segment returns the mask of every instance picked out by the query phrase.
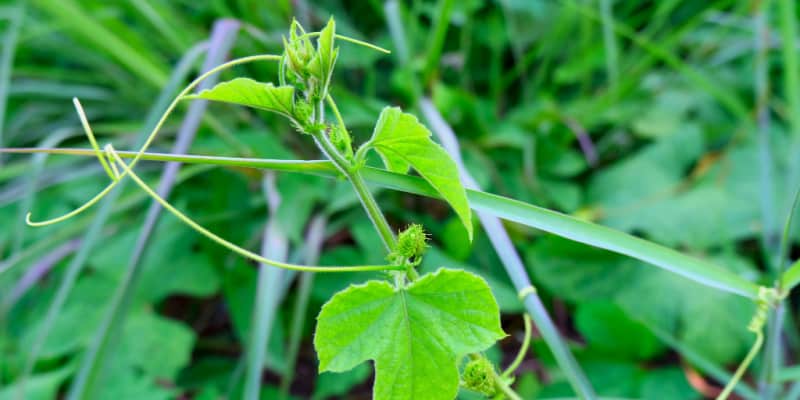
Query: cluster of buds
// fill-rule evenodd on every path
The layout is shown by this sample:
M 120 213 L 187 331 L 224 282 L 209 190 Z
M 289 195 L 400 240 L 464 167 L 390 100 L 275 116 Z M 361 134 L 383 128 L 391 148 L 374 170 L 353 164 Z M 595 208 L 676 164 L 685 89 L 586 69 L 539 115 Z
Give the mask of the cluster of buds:
M 295 20 L 292 24 L 290 30 L 290 37 L 288 41 L 284 36 L 283 41 L 285 51 L 286 59 L 284 67 L 288 73 L 286 75 L 289 84 L 293 86 L 300 92 L 308 93 L 309 90 L 308 83 L 312 83 L 313 74 L 311 73 L 310 64 L 317 52 L 312 44 L 309 36 L 300 24 Z
M 322 117 L 316 113 L 322 110 L 321 104 L 328 94 L 328 90 L 334 65 L 338 55 L 338 49 L 334 47 L 335 31 L 335 24 L 332 18 L 320 33 L 308 34 L 296 20 L 291 24 L 289 38 L 283 37 L 284 50 L 284 61 L 281 67 L 281 79 L 283 84 L 289 84 L 295 88 L 294 116 L 297 122 L 299 130 L 306 133 L 319 132 L 327 132 L 332 142 L 344 157 L 351 161 L 353 154 L 350 133 L 340 127 L 326 126 Z M 312 35 L 317 37 L 316 49 L 311 40 Z

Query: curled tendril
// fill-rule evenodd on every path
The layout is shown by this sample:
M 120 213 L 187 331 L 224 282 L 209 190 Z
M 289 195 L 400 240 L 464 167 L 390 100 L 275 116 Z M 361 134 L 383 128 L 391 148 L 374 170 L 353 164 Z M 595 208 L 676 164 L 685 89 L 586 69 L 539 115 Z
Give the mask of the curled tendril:
M 146 139 L 143 145 L 129 164 L 131 170 L 141 158 L 152 143 L 168 117 L 174 110 L 179 102 L 205 79 L 214 74 L 237 65 L 263 60 L 276 61 L 280 60 L 282 56 L 267 54 L 269 55 L 257 55 L 236 59 L 220 65 L 200 75 L 180 92 L 162 115 L 154 128 Z M 114 180 L 114 172 L 110 164 L 104 164 L 104 168 L 113 180 L 103 190 L 79 207 L 58 217 L 41 221 L 32 221 L 30 211 L 26 216 L 26 224 L 36 227 L 49 225 L 65 221 L 81 213 L 91 207 L 104 197 L 126 176 L 126 172 L 117 175 Z M 79 102 L 75 98 L 74 103 L 81 119 L 81 122 L 93 148 L 99 154 L 99 148 Z
M 747 327 L 749 331 L 753 332 L 756 336 L 754 343 L 745 358 L 738 367 L 733 376 L 719 395 L 715 400 L 726 400 L 741 379 L 750 364 L 762 347 L 764 340 L 763 328 L 767 321 L 770 308 L 775 306 L 776 303 L 786 296 L 774 288 L 762 287 L 759 288 L 758 298 L 756 301 L 756 309 L 752 318 Z
M 27 213 L 25 219 L 28 226 L 40 227 L 62 222 L 80 214 L 94 205 L 114 189 L 121 179 L 126 176 L 127 172 L 119 173 L 114 163 L 110 163 L 99 155 L 100 150 L 80 103 L 77 99 L 72 99 L 81 120 L 84 130 L 104 169 L 111 179 L 110 183 L 102 190 L 82 205 L 69 212 L 58 217 L 40 221 L 33 221 L 31 212 Z M 165 111 L 129 165 L 131 170 L 142 157 L 154 140 L 166 120 L 176 107 L 178 103 L 204 80 L 214 74 L 237 65 L 258 61 L 279 61 L 282 68 L 285 61 L 285 55 L 277 55 L 267 54 L 239 58 L 220 65 L 200 75 L 179 93 Z M 390 51 L 381 47 L 349 37 L 336 34 L 336 38 L 385 53 L 390 53 Z M 296 39 L 319 36 L 319 32 L 312 32 L 301 35 Z
M 404 266 L 394 265 L 341 266 L 337 267 L 307 266 L 285 263 L 265 258 L 260 255 L 229 242 L 200 225 L 170 204 L 145 183 L 132 169 L 144 155 L 165 122 L 180 101 L 184 98 L 204 80 L 214 74 L 237 65 L 264 60 L 284 62 L 285 55 L 271 55 L 267 54 L 239 58 L 220 65 L 200 75 L 182 90 L 169 105 L 130 163 L 125 163 L 110 143 L 101 151 L 82 106 L 78 98 L 73 98 L 73 102 L 86 135 L 101 165 L 112 181 L 105 188 L 81 206 L 61 216 L 41 221 L 32 221 L 30 211 L 26 216 L 26 223 L 31 226 L 45 226 L 61 222 L 79 214 L 91 207 L 109 193 L 127 175 L 144 191 L 167 210 L 195 230 L 213 241 L 246 258 L 265 264 L 284 269 L 312 272 L 342 272 L 404 270 Z M 346 36 L 336 35 L 337 38 L 388 53 L 388 50 Z M 305 33 L 300 38 L 318 36 L 319 32 Z
M 369 271 L 402 270 L 404 266 L 390 265 L 343 266 L 308 266 L 285 263 L 265 258 L 258 254 L 243 248 L 217 235 L 190 218 L 172 205 L 159 195 L 136 174 L 131 169 L 130 165 L 125 163 L 110 143 L 105 146 L 103 156 L 110 162 L 117 165 L 123 171 L 120 177 L 127 175 L 145 192 L 173 215 L 199 233 L 217 243 L 242 256 L 251 260 L 283 269 L 312 272 L 344 272 Z
M 502 374 L 500 378 L 506 379 L 510 379 L 516 370 L 522 362 L 527 354 L 531 342 L 532 332 L 532 324 L 530 316 L 527 314 L 523 314 L 524 328 L 524 333 L 523 342 L 519 350 L 518 354 L 513 361 Z

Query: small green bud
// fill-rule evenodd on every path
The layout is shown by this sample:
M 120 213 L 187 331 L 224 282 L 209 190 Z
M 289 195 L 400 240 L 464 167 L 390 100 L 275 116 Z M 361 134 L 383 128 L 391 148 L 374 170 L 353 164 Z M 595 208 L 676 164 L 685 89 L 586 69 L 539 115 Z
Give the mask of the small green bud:
M 398 256 L 404 259 L 416 259 L 418 262 L 427 248 L 427 242 L 428 238 L 422 226 L 418 224 L 411 224 L 398 235 L 397 247 L 393 253 Z
M 303 36 L 307 33 L 295 19 L 290 27 L 290 36 L 289 40 L 283 37 L 284 50 L 288 61 L 286 65 L 290 79 L 294 77 L 294 80 L 301 81 L 310 76 L 309 64 L 316 53 L 310 39 Z
M 494 379 L 495 375 L 494 367 L 490 361 L 482 356 L 471 360 L 465 366 L 462 376 L 463 386 L 469 389 L 485 395 L 491 397 L 497 394 L 497 387 Z
M 331 128 L 330 137 L 331 141 L 340 153 L 344 155 L 347 160 L 352 160 L 353 156 L 352 144 L 350 134 L 345 130 L 338 126 Z
M 310 104 L 306 101 L 302 99 L 297 99 L 293 106 L 293 113 L 295 118 L 299 123 L 304 125 L 309 123 L 311 119 L 313 110 Z

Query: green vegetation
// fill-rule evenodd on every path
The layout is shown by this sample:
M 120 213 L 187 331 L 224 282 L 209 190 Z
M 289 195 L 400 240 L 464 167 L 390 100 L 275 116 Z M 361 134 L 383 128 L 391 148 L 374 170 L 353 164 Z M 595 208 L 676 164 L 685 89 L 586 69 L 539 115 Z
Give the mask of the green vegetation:
M 0 399 L 189 398 L 314 398 L 439 399 L 606 398 L 685 399 L 698 398 L 800 399 L 795 353 L 800 343 L 791 291 L 800 281 L 800 265 L 792 258 L 798 232 L 791 219 L 797 203 L 800 143 L 796 53 L 797 13 L 792 1 L 715 2 L 452 2 L 235 2 L 112 5 L 90 1 L 15 3 L 0 9 L 5 46 L 0 55 L 0 217 Z M 70 96 L 78 117 L 67 114 Z M 179 91 L 197 67 L 196 78 Z

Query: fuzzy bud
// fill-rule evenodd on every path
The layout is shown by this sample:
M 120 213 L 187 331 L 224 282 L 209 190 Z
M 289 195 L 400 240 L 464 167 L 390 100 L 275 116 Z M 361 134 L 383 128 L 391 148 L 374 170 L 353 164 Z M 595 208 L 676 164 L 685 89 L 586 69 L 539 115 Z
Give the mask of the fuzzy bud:
M 394 252 L 405 259 L 418 259 L 424 253 L 427 248 L 427 240 L 428 238 L 422 226 L 418 224 L 412 224 L 399 233 L 397 247 Z
M 462 376 L 463 386 L 469 389 L 485 395 L 491 397 L 497 394 L 497 388 L 494 379 L 495 374 L 494 367 L 490 361 L 482 356 L 471 360 L 465 366 Z

